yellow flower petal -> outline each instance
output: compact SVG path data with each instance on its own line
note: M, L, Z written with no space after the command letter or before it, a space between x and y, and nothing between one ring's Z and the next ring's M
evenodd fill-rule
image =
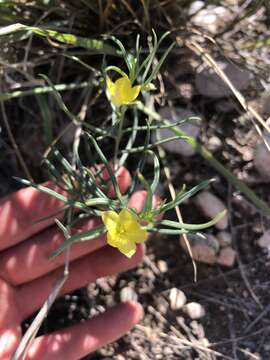
M106 78L106 82L107 86L111 99L112 103L116 106L127 105L133 102L138 96L140 92L141 88L141 86L139 85L132 87L131 81L127 75L125 75L118 79L117 79L115 83L112 82L109 77Z
M135 85L137 86L132 87L129 92L128 95L129 96L128 99L128 103L130 103L134 101L135 101L139 94L141 89L141 86L139 85Z
M148 235L146 230L142 229L140 224L139 224L137 216L127 209L122 209L120 213L119 214L119 220L123 226L131 241L138 243L142 243L146 240Z
M108 231L107 236L107 244L111 245L110 246L118 248L119 247L119 243L120 242L116 241L116 237L111 235Z
M129 210L124 208L124 209L121 210L119 214L119 220L121 224L122 224L127 228L132 225L132 224L137 223L137 218L135 214L134 214Z
M130 258L136 251L136 246L135 242L131 241L129 237L127 236L119 236L115 237L108 233L107 236L107 243L111 246L119 249L119 251L125 255Z
M102 213L102 220L106 227L108 231L108 232L112 234L116 232L118 224L119 216L115 211L107 211Z
M130 240L131 241L134 243L144 243L146 240L148 236L148 234L146 230L139 227L137 227L135 231L127 233Z
M107 78L106 76L106 83L108 90L110 94L110 96L113 96L115 93L115 85L108 76Z
M129 258L133 256L135 254L136 250L136 244L128 237L130 236L122 236L121 239L121 241L118 248L120 252L127 256Z
M118 215L115 211L107 211L102 214L102 219L107 229L107 243L112 246L118 248L120 252L124 254L128 257L131 257L136 251L136 243L140 243L144 242L147 238L147 231L140 226L137 216L128 209L122 209Z

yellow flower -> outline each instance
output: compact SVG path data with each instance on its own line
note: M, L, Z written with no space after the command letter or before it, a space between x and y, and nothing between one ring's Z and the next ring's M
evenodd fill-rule
M111 100L114 105L118 107L122 105L127 105L135 101L139 94L141 89L141 85L137 85L133 87L129 78L127 75L126 75L113 82L108 76L106 79L107 88L109 92Z
M103 222L107 229L107 243L112 246L118 248L120 252L129 257L133 256L136 251L136 243L143 243L147 238L147 231L142 228L138 221L137 216L127 209L122 209L118 215L116 211L109 211L103 212L102 217Z

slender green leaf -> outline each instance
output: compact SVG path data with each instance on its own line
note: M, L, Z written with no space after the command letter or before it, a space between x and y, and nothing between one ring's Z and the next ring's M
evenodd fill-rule
M165 204L161 207L161 211L164 212L174 208L191 197L193 196L201 190L207 187L210 183L214 181L215 180L211 179L202 182L191 189L187 191L182 191L176 195L175 199L170 202Z
M183 223L167 220L162 220L157 223L156 224L156 225L160 225L170 227L181 229L190 230L200 230L208 228L214 225L223 218L226 213L226 210L224 210L217 214L211 221L201 224L189 224Z
M90 230L82 233L78 233L74 235L67 238L58 248L58 249L53 252L52 257L56 257L57 256L61 253L69 246L73 243L75 242L84 241L88 241L96 238L99 236L103 235L106 231L106 229L104 225L100 225Z
M0 101L6 101L12 99L17 98L34 95L38 95L52 92L55 90L58 92L66 91L71 90L89 87L89 83L87 82L83 82L81 83L59 84L54 85L54 88L50 86L46 86L36 87L29 90L18 90L11 92L4 93L0 93Z
M105 168L107 169L108 173L110 176L114 190L119 200L122 202L122 195L120 191L119 186L117 182L116 178L112 169L108 161L103 153L101 149L91 134L90 134L86 132L85 133L92 143L94 147L98 154L102 164L104 164Z

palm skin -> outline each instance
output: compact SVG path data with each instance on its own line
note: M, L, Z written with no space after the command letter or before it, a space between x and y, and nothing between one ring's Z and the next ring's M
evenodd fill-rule
M49 259L52 251L56 249L63 240L63 234L52 224L55 220L51 219L41 222L36 221L53 213L64 205L57 200L30 188L26 188L0 200L0 355L0 360L9 359L19 344L21 337L21 322L34 312L39 309L52 290L56 282L63 272L64 253L53 260ZM79 359L100 347L119 338L134 326L142 316L142 309L139 304L132 302L122 303L87 321L35 339L26 356L26 360L52 360L57 359L74 360ZM119 251L107 245L105 235L90 241L72 245L70 269L70 274L61 292L63 294L86 285L101 277L129 269L137 265L143 255L143 246L138 246L135 255L130 259L119 253ZM120 189L124 193L130 185L131 178L127 170L122 168L117 177ZM131 197L129 205L139 211L143 206L145 198L145 192L137 192ZM100 220L94 219L83 219L72 231L88 230L97 225ZM52 183L46 183L46 187L56 188Z

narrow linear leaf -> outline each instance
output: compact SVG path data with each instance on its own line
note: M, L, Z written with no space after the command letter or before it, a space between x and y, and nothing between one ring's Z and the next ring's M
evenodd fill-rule
M152 233L157 233L167 235L177 235L186 234L190 232L188 231L183 229L181 230L172 229L162 228L150 228L152 229L147 229L147 232Z
M59 200L65 204L70 205L76 208L83 210L87 209L87 207L83 203L69 199L63 195L57 192L42 185L36 184L28 180L15 177L14 178L14 179L25 185L30 186L37 189L42 192L47 194Z
M173 208L174 208L191 197L193 196L200 191L205 188L212 182L213 182L213 179L209 179L211 180L206 180L197 185L191 189L187 191L183 192L183 190L179 193L176 195L175 199L170 202L163 205L162 208L162 212L165 212Z
M106 229L104 225L100 225L96 227L95 228L85 232L76 234L66 239L52 254L52 258L56 257L57 256L61 253L69 246L73 243L75 242L84 241L88 241L98 237L99 236L103 235L106 231Z
M223 218L227 211L225 209L218 214L210 221L202 224L189 224L183 223L167 220L162 220L157 223L157 225L161 225L175 228L179 229L192 230L200 230L208 228L214 225Z
M91 141L100 158L101 161L104 165L108 172L110 176L114 190L119 200L122 202L122 195L119 188L116 178L112 169L101 149L91 134L84 132Z
M144 206L142 211L142 215L144 213L148 213L152 208L152 204L153 194L152 190L150 186L144 177L141 173L138 173L138 178L139 180L142 184L146 190L147 192L147 194Z
M4 93L0 93L0 100L2 101L6 101L11 99L23 97L27 96L43 94L52 92L55 90L59 92L83 88L90 86L88 82L83 82L81 83L62 84L58 84L54 85L54 88L50 86L45 86L37 87L27 90L18 90L11 92Z
M39 36L52 39L58 42L66 44L85 48L94 52L98 54L105 54L110 55L119 56L119 52L113 47L104 43L104 41L95 39L91 39L74 35L69 33L63 33L53 30L43 28L39 27L28 26L18 23L0 29L0 36L9 35L21 31L27 32L31 32Z

